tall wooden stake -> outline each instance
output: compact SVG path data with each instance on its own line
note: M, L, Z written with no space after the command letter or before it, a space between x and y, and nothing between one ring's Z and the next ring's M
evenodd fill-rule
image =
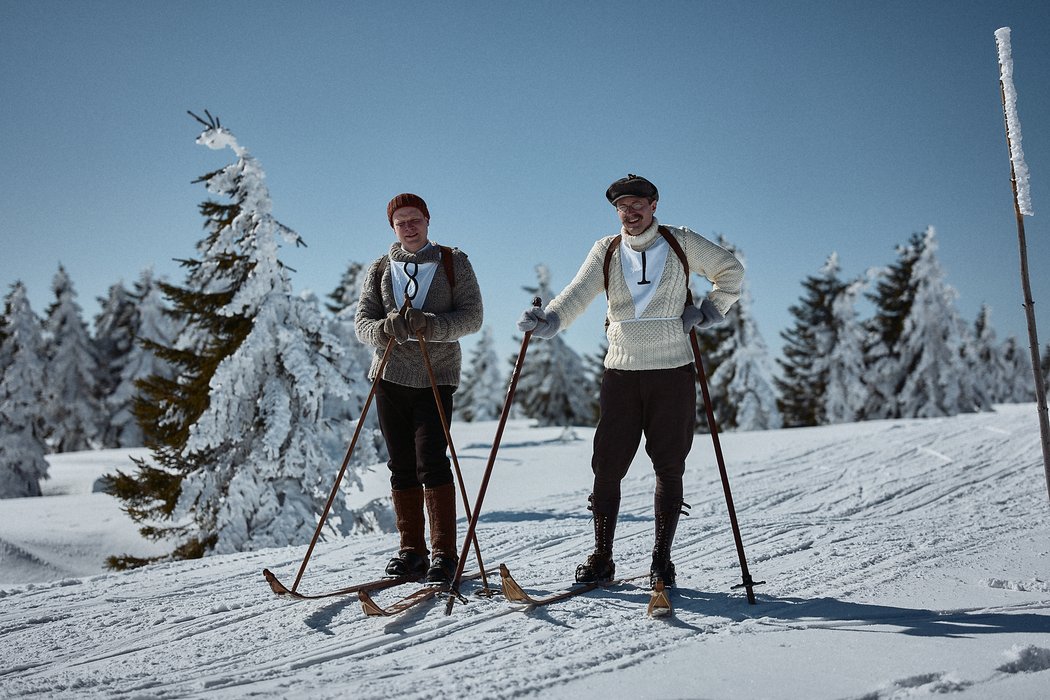
M1033 301L1029 277L1024 219L1018 197L1018 191L1007 108L1005 87L1001 78L1000 84L1003 107L1006 136L1011 165L1011 181L1018 235L1020 254L1020 268L1023 297L1035 383L1035 389L1045 475L1048 493L1050 498L1050 424L1046 397L1045 380L1042 374L1040 352ZM999 68L1002 74L1002 63Z

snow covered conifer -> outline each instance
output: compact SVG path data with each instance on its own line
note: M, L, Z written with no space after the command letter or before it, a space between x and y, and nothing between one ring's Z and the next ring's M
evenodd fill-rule
M523 366L516 389L515 401L521 408L526 417L536 419L539 426L581 426L594 425L592 411L587 398L579 389L587 383L583 363L579 355L565 343L561 333L550 339L533 339L529 349L529 361ZM536 266L538 287L524 289L530 293L530 298L537 296L546 300L552 298L549 269L543 264Z
M174 559L302 542L310 538L338 468L324 454L323 398L326 390L346 394L350 390L333 361L340 351L315 305L293 295L287 274L277 255L279 242L302 243L298 235L275 220L263 169L214 118L196 141L215 150L232 149L236 161L201 178L209 192L228 198L229 204L208 200L199 208L206 219L207 237L198 244L199 258L182 263L188 270L185 287L162 285L177 314L186 324L176 342L157 353L176 368L174 380L155 375L141 383L143 392L135 408L153 453L152 463L140 462L136 473L112 476L111 484L147 537L177 537ZM338 494L333 523L351 526L342 496ZM131 557L113 557L109 564L118 567L145 563Z
M971 353L976 380L984 394L994 404L1002 401L1007 372L1002 357L1001 349L996 338L996 334L991 322L991 308L986 304L982 304L974 323Z
M31 309L24 285L17 281L5 300L3 317L0 321L0 424L0 498L41 496L40 481L47 478L48 464L45 458L46 450L40 413L44 389L44 360L40 321Z
M337 287L328 294L329 302L326 306L331 313L337 314L351 307L355 308L359 301L364 278L367 271L367 265L352 260L343 274Z
M157 355L156 348L165 347L177 337L175 324L168 314L161 291L151 269L147 267L140 275L128 297L133 309L129 330L133 341L125 354L120 358L119 369L112 378L115 384L104 399L110 422L106 430L106 443L116 446L140 446L144 444L143 431L135 416L135 399L139 392L139 383L153 376L172 379L173 369Z
M355 317L367 266L357 262L351 262L341 278L338 287L326 296L331 300L325 307L333 314L328 323L328 329L344 352L335 360L341 373L349 382L350 392L347 396L326 391L324 413L325 419L332 428L327 441L329 454L341 461L360 420L371 385L367 377L374 350L358 340L355 328ZM377 411L370 411L366 416L350 464L354 466L373 464L387 459L386 445L379 428ZM354 483L355 474L351 471L351 479L348 483Z
M780 428L782 423L773 381L773 365L768 349L751 312L751 295L745 274L740 297L727 316L727 325L730 333L717 351L719 357L714 370L709 370L705 360L705 368L720 430L763 430ZM718 244L729 250L746 266L746 261L742 252L721 239ZM716 401L715 396L720 397L721 401ZM698 404L698 411L704 408Z
M99 298L102 309L95 319L95 345L99 368L98 383L98 397L102 403L104 416L101 431L101 444L105 447L118 447L133 444L121 442L119 435L120 430L114 421L115 415L123 410L125 422L130 416L130 396L126 396L120 401L112 401L120 385L123 369L135 347L137 314L135 301L121 282L110 286L106 299Z
M837 277L840 269L837 254L831 253L818 275L807 277L802 283L805 293L798 303L788 308L795 319L793 326L781 332L781 336L786 342L783 351L784 359L777 361L783 371L783 378L775 378L775 384L779 391L778 407L783 417L785 427L821 425L826 422L825 403L829 380L827 359L833 346L836 334L833 304L846 285Z
M592 409L594 425L600 418L600 396L601 386L606 369L604 363L608 350L608 338L603 338L600 344L598 352L584 356L584 361L588 376L588 383L586 387L586 393Z
M64 268L60 266L51 285L56 299L48 309L45 325L45 389L43 411L49 448L56 453L89 449L100 445L103 415L98 388L99 367L93 343L83 318L72 282Z
M1009 336L1003 343L1000 349L1003 366L1003 372L998 401L1002 403L1023 403L1035 400L1035 389L1032 382L1034 377L1031 365L1030 353L1020 345L1014 336Z
M827 385L824 398L823 410L826 422L831 424L853 422L859 419L863 412L867 393L863 380L865 373L865 359L864 350L867 331L858 318L856 303L859 296L868 284L867 278L860 278L845 285L834 298L831 309L832 319L830 327L834 333L834 339L823 363L827 370Z
M875 315L868 321L869 339L865 347L866 365L865 384L868 388L867 400L862 418L870 420L901 417L896 399L905 371L896 353L896 349L902 337L905 319L909 314L915 295L913 269L923 246L923 234L914 233L907 244L897 247L897 260L881 272L874 291L867 296L875 306Z
M933 227L929 227L923 235L921 245L912 267L909 288L913 290L912 303L904 319L899 340L893 349L898 369L896 398L900 417L936 417L983 410L990 407L979 403L974 390L972 373L963 360L961 323L953 301L958 293L944 281L944 274L936 258L937 244Z
M455 410L458 417L467 422L491 420L498 419L502 410L507 387L506 380L500 367L500 361L496 353L494 337L491 327L485 326L482 330L481 336L473 350L458 390Z

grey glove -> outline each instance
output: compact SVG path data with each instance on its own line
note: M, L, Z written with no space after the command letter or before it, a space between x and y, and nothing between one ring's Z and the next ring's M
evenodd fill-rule
M402 344L406 342L409 336L409 327L404 317L397 311L390 311L383 322L382 329L387 336L395 339L398 344Z
M517 323L518 330L524 332L532 331L534 336L544 339L549 339L555 336L560 328L560 318L555 311L547 312L538 307L530 307L523 312Z
M433 324L434 318L432 314L428 314L420 310L413 307L408 309L406 313L406 320L409 328L418 338L420 335L426 340L430 340L433 335Z
M699 306L690 306L685 309L682 315L683 328L683 332L688 333L693 326L701 329L705 329L721 323L725 320L724 316L708 298L704 298Z

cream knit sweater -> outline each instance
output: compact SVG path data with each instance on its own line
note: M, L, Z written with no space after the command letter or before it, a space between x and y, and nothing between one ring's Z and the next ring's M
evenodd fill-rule
M670 250L655 294L642 314L637 320L633 299L622 271L619 247L610 260L607 337L609 346L605 361L606 368L630 370L667 369L691 363L693 358L689 337L683 330L681 318L686 297L687 280L684 269L675 253ZM667 227L684 249L691 273L704 275L713 285L708 297L723 315L739 297L743 274L743 266L731 253L685 227ZM604 260L611 236L596 241L572 282L546 306L546 310L556 312L564 329L580 316L597 295L604 293ZM646 250L662 239L658 231L658 222L654 219L652 225L636 237L621 231L624 240L636 251Z

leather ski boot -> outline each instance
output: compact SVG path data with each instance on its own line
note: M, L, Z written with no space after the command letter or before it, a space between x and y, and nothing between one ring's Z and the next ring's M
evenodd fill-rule
M450 483L432 489L428 488L424 492L426 505L430 526L432 557L431 563L426 575L427 583L450 585L454 576L458 563L456 540L456 520L455 485Z
M423 492L422 486L408 489L392 490L392 498L397 528L400 535L400 545L398 555L389 561L385 570L386 574L399 577L406 576L418 579L423 578L429 567L428 553L424 537Z
M663 510L656 513L655 520L655 541L650 572L650 586L654 588L659 580L667 588L675 586L676 569L670 558L671 547L675 534L679 518L683 512L682 507L688 507L687 504L682 503L677 507L671 510Z
M594 512L595 544L594 552L588 556L584 563L577 567L575 577L576 581L580 583L587 583L611 580L615 575L615 563L612 558L612 546L616 524L616 514L610 514Z

